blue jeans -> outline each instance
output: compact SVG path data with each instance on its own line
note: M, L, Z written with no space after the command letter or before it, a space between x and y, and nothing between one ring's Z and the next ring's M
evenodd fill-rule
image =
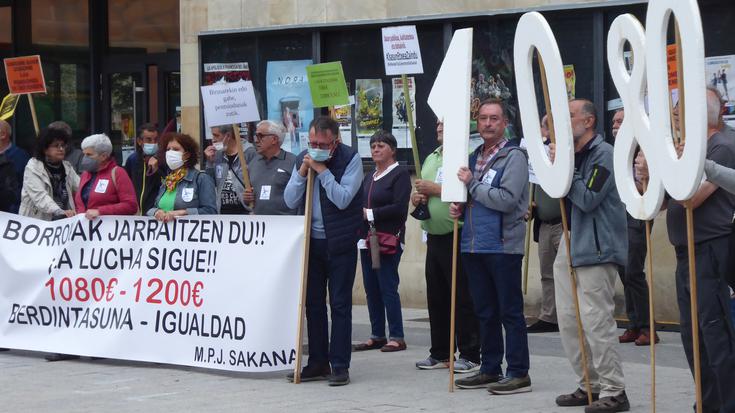
M371 339L385 339L385 322L387 317L389 329L389 339L394 340L403 340L404 336L400 298L398 291L399 280L398 267L403 250L399 248L396 254L381 254L380 260L381 268L377 270L372 270L371 258L367 249L361 250L361 260L364 286L371 325Z
M523 298L521 286L521 276L522 254L478 254L462 253L462 261L469 280L469 288L480 327L481 343L481 373L493 375L503 374L501 366L504 354L507 362L507 377L525 377L528 373L530 363L527 332L523 312ZM505 329L505 349L503 341L503 329Z
M310 242L306 302L306 310L309 350L309 364L326 365L330 363L333 369L345 369L349 368L351 358L352 298L352 291L356 269L357 257L356 249L351 249L341 254L329 254L327 240L311 238ZM330 341L327 316L326 301L327 288L328 289L332 326Z

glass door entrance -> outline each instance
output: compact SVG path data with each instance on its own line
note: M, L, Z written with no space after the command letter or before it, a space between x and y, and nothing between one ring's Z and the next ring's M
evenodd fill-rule
M113 73L109 75L109 134L112 141L116 158L122 166L125 162L128 156L135 151L135 140L137 128L144 122L146 110L146 90L142 73L138 72L130 73Z

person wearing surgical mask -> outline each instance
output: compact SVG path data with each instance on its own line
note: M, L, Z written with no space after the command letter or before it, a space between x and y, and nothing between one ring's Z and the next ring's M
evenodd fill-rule
M238 146L242 142L241 138L234 133L233 125L220 125L212 128L212 144L205 149L206 167L206 172L215 180L217 209L220 214L227 215L250 214L250 203L245 200L245 184L243 178L243 173ZM244 158L248 164L253 157L255 152L251 147L244 151Z
M196 169L199 150L197 143L190 135L170 133L162 136L160 144L165 150L165 159L170 172L163 180L153 206L147 211L146 215L155 217L159 221L168 222L180 216L191 215L212 215L217 214L217 209L214 182L210 176Z
M130 155L126 161L124 166L134 185L139 212L142 213L153 207L157 193L163 174L159 169L159 163L158 158L159 148L158 146L159 134L155 124L149 123L145 123L138 128L135 152Z
M79 189L75 196L75 205L77 213L84 213L88 219L93 219L101 215L135 215L139 207L135 199L135 189L125 169L118 166L112 155L113 146L106 134L95 134L84 139L81 145L84 156L79 167L83 172L80 178Z
M347 385L350 381L349 371L351 356L351 325L352 293L357 261L357 250L356 245L363 222L362 183L364 175L360 156L353 148L338 142L339 125L329 116L321 116L312 121L309 130L309 148L298 155L289 181L284 191L284 201L289 208L302 210L305 206L306 192L309 170L313 171L313 189L306 307L309 348L309 359L301 374L301 380L328 380L330 386ZM332 332L330 337L327 316L327 292L329 299Z

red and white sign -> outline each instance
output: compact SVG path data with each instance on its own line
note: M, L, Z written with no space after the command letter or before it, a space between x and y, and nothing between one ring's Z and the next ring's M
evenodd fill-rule
M28 56L9 58L4 59L5 70L10 93L15 94L46 93L46 86L39 55Z

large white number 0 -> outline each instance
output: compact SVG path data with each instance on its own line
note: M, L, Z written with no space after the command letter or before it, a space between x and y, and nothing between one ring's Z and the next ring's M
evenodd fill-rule
M441 199L445 202L466 202L467 191L464 183L459 180L456 173L461 166L467 166L468 158L469 123L470 103L470 86L472 51L472 28L456 30L428 98L428 104L440 120L444 121L443 164L443 178Z
M568 102L562 62L558 47L550 27L542 15L536 12L531 12L523 15L519 21L515 34L514 47L514 60L519 107L530 161L541 186L546 193L555 198L565 197L570 188L573 171L573 159L574 151ZM547 80L556 141L556 151L553 165L546 154L540 129L540 119L537 107L532 68L533 56L537 49L543 60L547 74Z
M646 19L646 61L648 72L649 103L652 138L656 139L658 150L650 151L645 154L654 160L653 171L657 173L669 194L677 200L689 200L699 187L702 178L707 139L705 71L704 58L704 40L699 9L696 0L653 0L649 2ZM666 40L669 17L673 11L681 33L682 62L684 82L678 86L685 88L685 129L686 143L682 157L678 158L672 141L670 115L666 52Z

